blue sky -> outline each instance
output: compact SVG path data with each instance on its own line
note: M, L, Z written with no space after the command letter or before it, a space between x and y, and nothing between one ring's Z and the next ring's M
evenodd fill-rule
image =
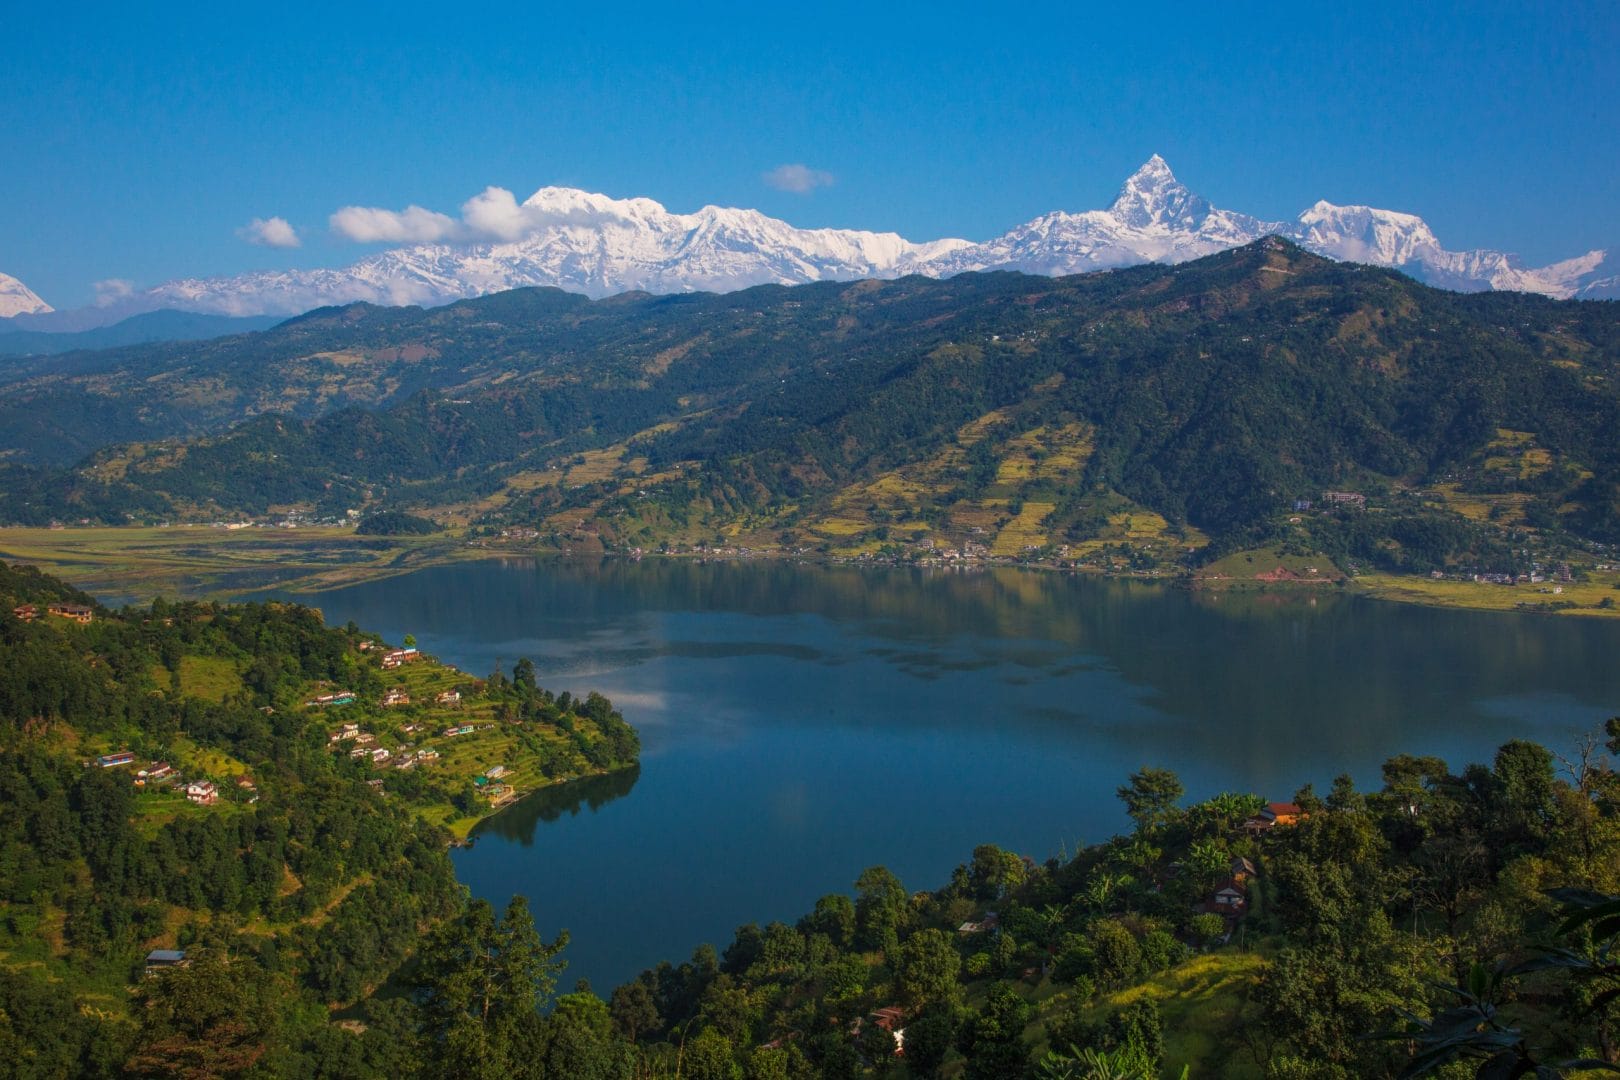
M1421 213L1449 248L1496 246L1540 263L1620 242L1620 4L1331 5L1332 10L1226 5L742 5L704 8L462 5L168 7L145 15L139 5L19 4L7 12L0 48L0 264L60 308L89 302L98 279L143 283L269 267L343 265L370 250L331 235L326 220L340 206L424 207L449 213L491 184L525 195L548 183L654 198L676 211L713 203L755 207L798 225L892 229L912 238L988 238L1043 211L1106 206L1123 178L1154 151L1163 154L1184 182L1219 205L1271 218L1290 218L1320 197ZM298 250L250 245L238 233L252 218L284 217L304 239ZM833 178L805 194L776 190L762 174L795 163Z

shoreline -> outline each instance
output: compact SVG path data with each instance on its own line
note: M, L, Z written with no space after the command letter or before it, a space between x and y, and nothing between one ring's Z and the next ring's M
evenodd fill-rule
M358 537L348 528L222 530L211 526L156 527L0 528L0 559L34 565L113 604L142 603L159 594L248 600L272 593L319 593L383 580L434 567L489 560L664 559L728 562L790 561L821 566L883 567L965 572L1004 569L1079 574L1217 593L1309 595L1326 591L1398 603L1446 609L1603 618L1620 616L1620 572L1603 579L1531 592L1532 587L1393 574L1369 574L1326 580L1201 579L1196 571L1133 572L1000 557L898 559L775 550L622 553L553 551L470 543L463 537L443 533L425 537Z

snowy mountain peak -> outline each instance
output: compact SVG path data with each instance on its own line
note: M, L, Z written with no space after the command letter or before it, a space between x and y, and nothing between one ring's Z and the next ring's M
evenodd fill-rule
M1124 182L1108 212L1125 224L1135 228L1145 228L1157 225L1196 229L1213 209L1210 203L1179 182L1163 157L1155 154Z
M0 319L22 314L41 314L55 310L19 280L4 273L0 273Z
M755 210L709 205L689 213L673 213L651 198L619 199L570 187L542 187L520 203L510 191L492 186L463 205L459 224L442 214L447 241L399 247L363 258L347 268L259 272L230 278L173 280L94 310L101 323L160 308L236 315L295 314L317 306L362 300L385 304L435 304L525 286L554 286L598 297L634 290L662 293L735 290L755 285L892 277L912 273L941 277L968 271L1010 269L1045 275L1073 274L1141 264L1183 262L1276 235L1328 257L1400 268L1435 286L1459 290L1510 289L1557 297L1612 297L1620 292L1620 278L1601 249L1542 268L1528 268L1514 256L1491 250L1447 252L1422 217L1406 213L1318 201L1292 222L1271 222L1216 207L1181 183L1163 158L1155 153L1125 181L1109 209L1050 212L983 243L952 239L915 243L894 233L829 228L801 229ZM51 310L16 280L0 275L0 316Z

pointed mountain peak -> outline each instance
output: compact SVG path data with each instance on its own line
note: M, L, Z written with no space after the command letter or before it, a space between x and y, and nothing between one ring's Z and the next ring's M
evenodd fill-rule
M1158 154L1154 154L1124 182L1108 211L1131 228L1148 228L1154 225L1167 225L1174 228L1197 228L1215 207L1210 206L1209 200L1193 194L1170 170L1170 164Z
M1172 183L1174 179L1172 171L1164 158L1155 152L1133 175L1133 179L1147 176L1168 178Z
M1195 228L1214 209L1207 201L1192 192L1178 181L1166 161L1159 154L1155 154L1127 179L1109 209L1112 214L1124 223L1137 228L1144 228L1156 225Z

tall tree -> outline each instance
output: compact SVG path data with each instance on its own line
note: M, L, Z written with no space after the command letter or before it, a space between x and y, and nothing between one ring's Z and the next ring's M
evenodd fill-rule
M1184 788L1177 775L1172 770L1149 767L1144 767L1129 776L1127 784L1117 789L1117 796L1125 805L1127 813L1135 823L1139 832L1148 832L1162 825L1174 815L1177 803L1184 794Z
M549 1001L564 962L558 958L567 941L566 932L548 945L539 937L524 898L515 896L500 919L486 901L474 900L462 916L439 927L424 950L422 970L424 1001L424 1053L435 1073L485 1080L502 1080L536 1073L532 1051L542 1036L539 1010Z

